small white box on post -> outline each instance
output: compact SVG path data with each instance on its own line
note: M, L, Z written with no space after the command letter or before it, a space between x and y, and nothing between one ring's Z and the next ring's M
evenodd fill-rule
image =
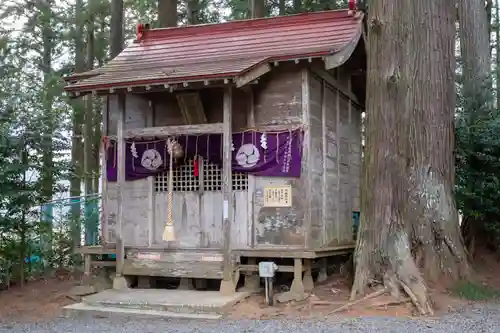
M260 277L264 278L265 282L265 292L267 304L271 307L274 303L273 290L273 281L275 274L279 267L273 262L268 262L264 261L259 263L259 267L258 265L259 273Z

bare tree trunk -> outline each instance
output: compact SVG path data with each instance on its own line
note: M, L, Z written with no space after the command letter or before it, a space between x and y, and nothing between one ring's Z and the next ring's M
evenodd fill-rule
M286 1L284 0L279 0L279 15L282 16L286 14Z
M491 69L490 58L490 38L491 4L489 0L485 9L483 0L462 0L458 2L459 30L462 63L463 83L462 92L468 125L470 138L468 141L469 151L476 151L475 130L475 124L483 117L489 117L489 107L494 105L491 96L491 81L489 81L489 77ZM478 231L481 230L482 221L472 216L466 216L464 220L469 224L470 228L462 228L469 233L463 236L468 239L474 239ZM469 253L475 253L474 246L476 242L468 242L469 249ZM475 185L473 180L469 180L466 185L471 191ZM475 157L470 154L467 156L468 164L473 163Z
M160 27L173 27L177 26L178 19L177 10L177 0L158 0L158 19Z
M299 13L303 11L303 9L302 0L293 0L293 8L295 13Z
M19 231L20 244L19 249L20 270L19 274L20 280L20 284L21 288L24 288L26 278L25 275L25 258L27 254L27 214L29 210L29 206L28 208L24 199L23 203L21 215L21 219L20 224L16 227ZM26 142L23 137L21 149L21 158L23 165L28 165L28 155ZM23 193L27 193L27 182L26 171L23 171L22 178L22 183Z
M87 95L85 98L86 109L85 113L84 134L84 180L85 202L85 245L94 245L95 237L98 228L97 223L98 223L92 211L93 201L89 200L93 190L93 148L94 140L93 135L94 119L94 105L92 95ZM87 36L87 70L93 70L94 54L94 0L89 0L88 5Z
M454 1L430 0L425 2L412 2L406 5L413 8L412 25L408 28L415 33L410 35L412 49L407 75L411 78L408 102L406 106L409 117L409 150L407 156L410 160L409 185L409 198L406 210L407 222L412 228L412 243L414 254L426 278L436 281L441 275L446 274L455 280L467 276L469 272L468 259L460 232L457 211L453 194L455 179L455 161L453 153L455 142L454 125L455 103L455 33Z
M478 89L483 85L490 72L490 38L488 16L487 10L485 8L484 1L480 0L462 0L458 2L458 13L459 17L461 54L463 64L464 86L466 94L476 94Z
M491 43L492 25L493 0L486 0L486 11L487 19L486 19L488 30L488 38L490 46L489 49L489 54L491 58L493 46Z
M452 192L454 172L453 156L454 74L454 5L452 1L432 0L417 2L410 0L373 0L370 4L368 42L367 122L362 199L361 220L355 259L356 270L351 299L365 292L368 285L377 280L396 295L402 290L409 294L422 314L429 314L433 312L423 277L434 277L451 271L453 278L468 272L467 260L459 232L458 218Z
M111 58L115 57L122 51L124 39L123 34L123 14L124 16L123 0L111 0L111 17L110 30L111 48L110 52Z
M376 0L371 2L368 20L370 27L368 33L368 66L365 129L364 171L362 188L361 215L355 259L355 278L351 294L352 299L365 292L366 287L374 280L380 283L387 283L401 272L401 267L395 263L400 258L410 271L414 273L417 281L422 281L411 256L409 244L409 235L404 222L404 202L406 194L404 189L407 165L405 154L406 138L400 101L404 103L409 78L405 76L405 53L406 41L402 32L405 24L403 15L404 5L398 0Z
M500 109L500 1L496 0L495 7L495 20L496 49L496 93L497 109Z
M83 104L81 99L74 99L72 102L73 107L72 126L72 136L71 159L72 168L71 173L70 182L71 210L71 223L73 243L74 248L79 247L81 240L80 209L81 206L79 198L81 194L81 157L83 150L81 137L82 135L83 109ZM75 50L75 72L79 73L83 72L85 67L83 39L83 28L84 24L83 15L83 0L77 0L75 6L75 34L74 38Z
M265 0L250 0L251 10L251 18L260 18L265 17L265 9L266 11L265 4Z
M198 24L198 17L197 19L198 12L198 8L199 4L198 0L188 0L187 3L187 24L189 25L193 25Z
M53 106L55 90L52 65L52 57L54 41L54 32L51 27L52 17L52 11L51 6L54 4L50 1L40 3L42 39L43 46L41 67L43 74L44 89L43 104L43 116L42 143L41 195L42 204L50 202L53 198L55 182L54 175L54 156L53 137L55 129L55 118ZM40 234L43 235L43 255L49 258L52 258L52 230L53 214L51 205L43 205L43 210L41 218L41 227Z

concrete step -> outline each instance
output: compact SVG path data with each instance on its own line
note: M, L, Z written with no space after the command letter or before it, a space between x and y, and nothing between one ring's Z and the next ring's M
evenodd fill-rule
M185 313L164 311L124 308L120 308L108 306L104 307L87 305L83 303L78 303L64 307L63 315L67 317L82 316L106 317L113 316L132 316L137 319L142 318L155 318L164 319L175 318L184 319L215 320L219 319L223 316L219 314L193 313Z
M83 298L83 304L93 307L144 310L173 313L196 314L203 314L220 315L225 313L232 308L235 304L249 296L251 294L244 292L239 292L226 296L217 291L174 290L158 289L129 289L125 290L107 290L100 293Z

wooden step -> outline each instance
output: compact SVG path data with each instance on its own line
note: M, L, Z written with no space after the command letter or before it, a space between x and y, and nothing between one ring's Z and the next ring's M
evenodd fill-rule
M107 254L116 254L116 248L113 243L113 245L108 245L104 246L100 245L82 246L75 249L76 254L77 253L84 254L100 255Z
M193 250L185 251L180 250L176 251L129 250L128 249L123 269L123 275L151 276L191 278L210 279L222 279L223 275L223 256L221 252L208 250L209 251L191 251Z

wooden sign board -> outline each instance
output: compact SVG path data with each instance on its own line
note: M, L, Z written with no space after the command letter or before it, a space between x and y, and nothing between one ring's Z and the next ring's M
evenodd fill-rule
M292 207L292 189L291 185L282 185L278 186L266 187L264 189L264 198L263 207Z

